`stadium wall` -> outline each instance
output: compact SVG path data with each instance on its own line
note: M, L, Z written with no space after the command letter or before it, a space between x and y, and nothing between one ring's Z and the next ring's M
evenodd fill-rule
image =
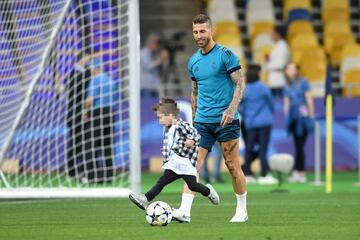
M334 108L333 139L333 149L334 169L341 170L353 169L357 168L357 157L359 145L357 141L357 117L360 113L360 99L337 98ZM142 127L141 132L142 154L142 167L146 170L149 166L149 159L154 156L161 156L160 149L162 146L162 139L163 129L158 123L155 115L151 109L156 100L150 99L143 99L141 106L141 121ZM293 154L294 150L292 139L286 132L284 127L283 104L281 99L276 99L275 119L268 154L281 153L287 152ZM318 97L315 101L316 115L317 119L321 124L321 163L323 169L325 166L325 143L326 139L325 122L325 110L324 99ZM313 169L314 165L314 133L308 139L306 146L306 164L308 170ZM239 152L242 154L244 149L241 143ZM185 101L190 101L187 99L181 99Z

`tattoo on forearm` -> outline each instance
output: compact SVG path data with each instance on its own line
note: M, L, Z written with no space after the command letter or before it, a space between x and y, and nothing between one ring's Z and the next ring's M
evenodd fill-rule
M192 108L192 117L194 121L194 119L197 106L197 101L198 89L197 82L195 81L193 81L192 86L191 102Z
M232 101L229 107L232 110L230 111L234 111L237 109L240 102L243 96L244 91L245 87L245 79L244 77L241 69L235 71L229 75L235 84L235 89Z

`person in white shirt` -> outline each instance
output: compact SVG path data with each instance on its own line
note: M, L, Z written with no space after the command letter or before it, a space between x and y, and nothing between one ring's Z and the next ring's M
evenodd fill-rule
M281 26L276 26L272 33L272 38L275 44L271 52L266 61L265 68L269 74L268 81L268 85L270 88L273 96L277 96L282 97L283 95L283 89L286 84L286 80L284 74L284 69L286 65L291 61L291 56L289 48L287 43L284 38L285 34L285 29Z

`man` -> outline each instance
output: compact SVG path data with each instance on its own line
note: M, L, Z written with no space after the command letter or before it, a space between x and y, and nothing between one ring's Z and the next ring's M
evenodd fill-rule
M86 92L88 88L91 72L88 67L89 63L93 59L97 59L101 57L105 54L112 54L111 49L106 51L98 52L90 54L83 51L77 52L76 57L76 62L73 69L69 74L66 80L66 88L63 87L60 78L55 77L55 85L56 97L59 98L65 91L66 95L67 109L66 122L68 130L69 139L67 143L67 175L69 178L73 178L85 184L88 180L84 176L84 172L87 164L85 160L84 154L86 146L84 142L87 137L85 136L89 131L89 123L83 121L84 103L86 99Z
M284 74L284 69L287 63L289 63L291 59L290 51L286 41L284 40L285 32L284 28L282 26L278 26L274 28L272 34L272 38L275 44L271 52L265 65L266 70L269 72L268 85L271 89L272 94L273 96L282 97L283 95L283 89L286 83L286 80Z
M86 92L88 80L90 76L90 71L85 69L85 65L89 60L89 55L79 53L77 56L77 60L74 69L70 73L67 79L66 89L67 97L67 127L69 131L69 139L67 149L67 175L71 178L76 178L77 180L81 180L81 176L84 170L84 158L83 154L84 150L83 139L84 134L83 133L86 129L86 125L83 123L81 114L86 95L85 92ZM61 93L61 89L60 83L57 83L57 94ZM81 164L78 167L77 163L79 160Z
M193 111L194 126L201 135L200 145L198 155L198 163L197 167L198 175L202 168L204 160L217 140L220 144L226 165L232 177L232 183L237 201L236 212L230 222L246 222L248 218L246 206L246 184L245 177L240 167L238 151L239 147L239 137L240 133L239 116L237 109L243 94L245 84L245 80L242 73L239 60L232 51L214 42L213 37L213 29L211 21L209 17L200 13L193 20L193 36L196 43L200 49L190 58L188 65L188 70L192 80L192 92L191 99ZM183 222L190 222L190 212L194 194L185 185L180 208L173 210L174 219Z
M89 82L85 104L85 108L83 112L83 119L88 122L90 130L86 134L86 142L85 146L86 150L86 171L89 182L111 182L113 179L115 171L113 161L113 108L116 88L115 84L109 75L101 71L101 59L98 57L92 59L91 66L91 78ZM96 170L93 168L97 166L97 158L101 154L104 160L103 171Z
M151 34L147 39L146 46L142 48L140 53L141 87L141 97L159 97L159 90L161 83L161 77L160 75L161 69L165 67L168 63L169 58L168 53L165 49L161 50L160 47L160 39L159 35L155 34Z

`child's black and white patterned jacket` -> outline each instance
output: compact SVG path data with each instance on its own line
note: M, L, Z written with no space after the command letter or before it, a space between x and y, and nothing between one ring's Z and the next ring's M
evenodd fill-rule
M164 163L169 161L169 155L172 151L179 156L183 157L188 158L193 166L196 166L200 137L200 136L195 128L187 122L179 118L176 124L175 133L179 135L175 142L171 145L171 149L168 149L169 130L171 126L166 127L165 129L163 145L162 153L164 157ZM191 139L195 142L193 146L189 147L185 146L186 139Z

